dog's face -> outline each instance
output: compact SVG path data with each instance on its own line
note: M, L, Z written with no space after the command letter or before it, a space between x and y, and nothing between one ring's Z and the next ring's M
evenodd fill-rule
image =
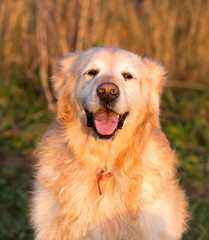
M148 111L158 115L160 97L165 73L163 68L158 64L153 61L145 60L134 54L117 48L94 48L85 52L78 52L67 56L60 61L58 72L54 79L54 88L59 100L67 97L69 101L69 108L73 108L76 115L85 126L92 129L91 133L95 138L106 139L113 139L117 131L122 131L123 127L133 127L139 117Z

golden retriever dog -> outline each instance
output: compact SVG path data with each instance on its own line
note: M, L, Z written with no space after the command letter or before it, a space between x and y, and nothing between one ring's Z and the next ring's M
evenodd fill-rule
M127 51L116 48L94 48L89 50L70 53L59 60L56 74L52 79L54 90L57 100L57 119L50 127L37 148L38 157L31 210L31 220L34 227L36 240L175 240L180 239L186 227L186 203L184 192L179 188L175 169L177 162L175 155L161 129L159 121L159 107L162 90L165 80L165 69L155 61L140 57Z

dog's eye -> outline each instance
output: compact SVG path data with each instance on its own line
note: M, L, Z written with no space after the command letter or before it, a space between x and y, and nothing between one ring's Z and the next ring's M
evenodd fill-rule
M128 79L133 79L133 76L129 73L124 73L122 74L125 80Z
M99 72L99 70L93 69L92 69L88 71L87 74L87 75L92 77L96 76Z

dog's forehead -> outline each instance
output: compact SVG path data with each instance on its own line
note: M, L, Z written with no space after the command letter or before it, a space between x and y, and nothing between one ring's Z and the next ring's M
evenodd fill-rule
M120 71L131 71L133 72L139 70L142 66L143 65L141 57L138 56L130 52L117 48L94 48L92 49L87 51L83 53L82 59L83 61L83 69L84 71L90 69L88 68L109 69L117 69Z

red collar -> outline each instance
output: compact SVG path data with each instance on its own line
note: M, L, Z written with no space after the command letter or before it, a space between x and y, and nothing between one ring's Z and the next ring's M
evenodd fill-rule
M100 181L108 178L112 176L111 172L110 172L106 170L107 171L101 170L101 172L100 172L98 177L97 180L98 188L100 196L102 193L100 186Z

